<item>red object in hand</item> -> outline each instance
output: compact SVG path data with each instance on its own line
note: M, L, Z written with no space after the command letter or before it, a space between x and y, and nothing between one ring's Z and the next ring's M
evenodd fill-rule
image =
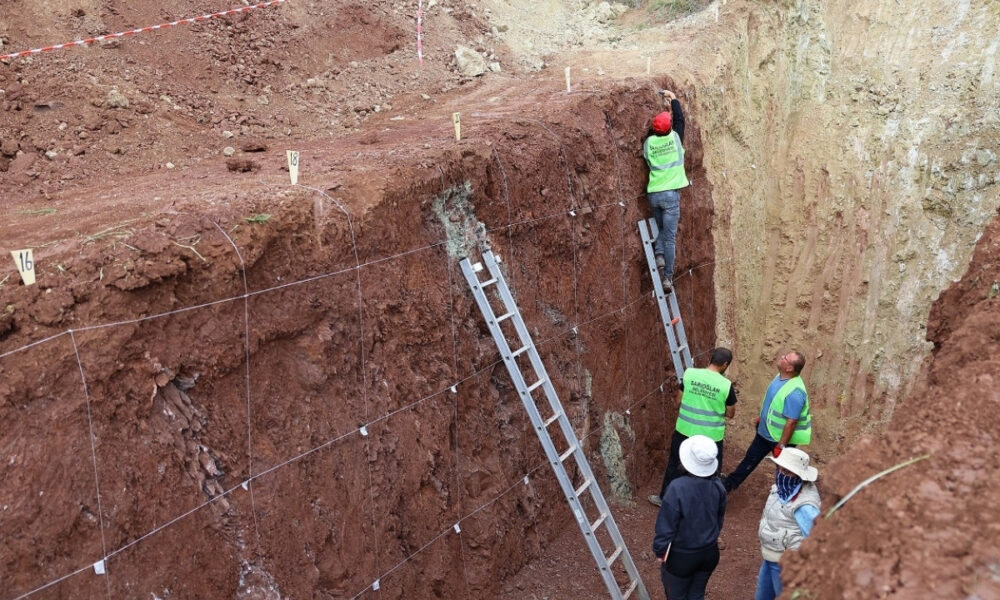
M773 453L773 457L775 458L779 457L783 448L784 447L779 444L774 446Z
M754 422L755 426L759 426L760 422L760 416L757 416Z

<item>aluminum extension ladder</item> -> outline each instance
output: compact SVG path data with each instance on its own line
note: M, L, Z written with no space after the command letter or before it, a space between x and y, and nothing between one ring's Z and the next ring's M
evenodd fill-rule
M646 220L639 220L638 225L651 277L654 287L654 294L658 303L668 342L675 371L678 381L682 379L685 369L694 366L692 357L680 313L675 291L676 287L668 293L664 291L660 275L656 266L653 244L658 234L658 229L654 218Z
M560 402L509 288L499 268L499 259L488 249L482 256L490 277L480 282L478 274L484 269L481 263L472 264L468 258L461 260L460 265L528 414L588 546L600 570L600 574L613 600L625 600L637 591L639 600L649 600L649 596L587 460L584 451ZM625 590L618 585L611 565L618 559L622 560L630 581ZM539 388L543 389L552 415L544 419L532 395ZM529 385L516 359L527 354L537 379ZM516 349L512 350L500 325L508 320L512 323L519 339ZM487 289L494 285L503 305L501 314L497 316L487 296ZM564 463L571 457L574 458L582 483L575 488ZM558 450L548 429L554 423L558 423L565 441L564 449ZM615 549L606 556L596 532L603 526ZM591 522L580 497L588 492L596 509L596 519Z

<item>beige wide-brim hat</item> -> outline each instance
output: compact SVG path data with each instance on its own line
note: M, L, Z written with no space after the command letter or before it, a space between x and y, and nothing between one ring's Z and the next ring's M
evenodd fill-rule
M694 435L683 441L680 446L679 453L681 464L690 474L700 477L707 477L712 475L718 470L718 449L715 442L705 435Z
M809 466L810 460L808 454L803 451L796 448L784 448L776 459L770 455L766 457L779 466L784 468L800 477L804 481L815 482L818 476L818 471L815 467Z

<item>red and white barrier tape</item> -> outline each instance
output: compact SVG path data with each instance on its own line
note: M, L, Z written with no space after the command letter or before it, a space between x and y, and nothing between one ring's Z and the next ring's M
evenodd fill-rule
M422 0L418 0L417 23L417 52L419 63L423 65L422 42L422 8L423 4Z
M157 25L144 27L127 31L78 40L72 42L43 47L9 54L0 55L0 60L5 60L52 51L75 46L82 46L101 42L117 38L122 38L141 33L192 23L200 22L220 17L281 4L289 0L271 0L254 5L241 7L220 12L180 20Z

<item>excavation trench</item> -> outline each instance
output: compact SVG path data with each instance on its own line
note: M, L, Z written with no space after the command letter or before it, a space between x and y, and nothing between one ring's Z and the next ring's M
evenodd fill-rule
M0 410L9 465L0 492L7 536L0 556L7 599L45 587L47 595L123 596L230 597L351 597L377 584L389 597L492 597L505 579L547 549L572 518L457 263L488 248L497 253L556 389L610 499L628 504L645 492L639 487L662 467L664 432L673 418L674 379L636 225L647 214L641 146L647 115L657 109L644 81L573 92L479 88L481 109L463 116L462 141L455 141L446 110L338 143L301 148L301 185L288 185L283 151L265 154L256 173L220 175L218 163L193 169L183 181L153 176L131 182L129 206L107 206L98 195L60 206L61 223L96 233L51 244L32 238L44 284L0 287L5 313L0 321ZM693 186L684 193L676 285L697 362L714 344L712 191L703 173L700 132L692 126L686 143ZM105 208L118 223L96 222ZM106 574L89 567L100 560Z

